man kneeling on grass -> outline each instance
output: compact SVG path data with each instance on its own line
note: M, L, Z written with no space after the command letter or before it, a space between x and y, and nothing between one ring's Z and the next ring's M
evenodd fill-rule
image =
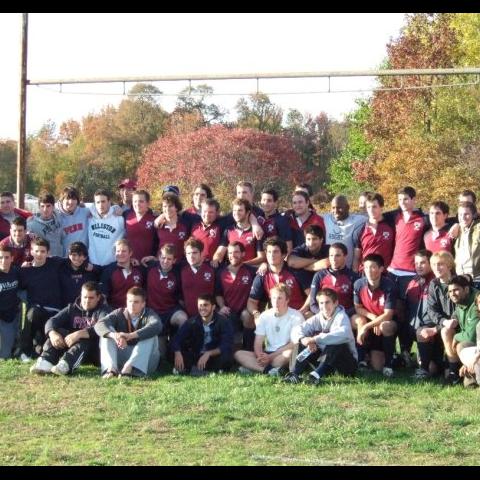
M215 311L215 297L210 294L200 294L197 301L198 314L183 323L173 341L172 346L174 353L174 374L189 373L193 376L202 376L214 371L229 370L233 362L234 329L230 319Z
M106 305L98 283L90 281L83 284L80 296L75 302L70 304L48 320L45 326L45 331L48 338L43 347L43 352L29 371L39 374L53 373L59 375L66 375L71 373L87 358L93 363L98 365L99 354L98 343L98 337L94 329L96 322L104 317L110 312L110 308Z
M240 364L239 373L260 372L274 376L278 376L281 369L288 367L294 346L291 337L292 328L304 321L303 315L299 311L288 307L291 293L290 289L286 284L280 283L270 289L270 300L273 307L265 311L258 317L255 334L254 352L243 350L237 351L234 356L236 361Z
M326 288L319 291L316 297L318 303L319 311L315 316L309 319L294 329L299 331L299 347L302 351L297 357L293 372L288 373L284 380L291 383L299 383L301 374L309 365L320 357L325 355L323 362L309 374L309 382L318 385L323 377L337 371L344 375L354 375L357 369L357 351L355 345L355 338L352 331L350 320L343 307L339 305L338 294L332 289ZM296 336L294 331L292 336Z
M129 377L144 377L154 372L157 368L160 358L158 335L162 332L162 323L158 315L151 309L146 306L146 292L140 287L131 287L127 293L127 307L115 310L98 322L95 326L95 330L100 337L101 371L104 379L118 376Z

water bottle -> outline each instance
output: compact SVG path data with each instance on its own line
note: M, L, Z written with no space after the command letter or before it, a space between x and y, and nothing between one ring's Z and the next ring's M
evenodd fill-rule
M297 355L296 359L298 362L302 362L306 360L312 353L308 347L306 347Z

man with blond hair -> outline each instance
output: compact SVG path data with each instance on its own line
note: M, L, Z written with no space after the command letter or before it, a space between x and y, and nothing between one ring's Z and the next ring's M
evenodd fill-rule
M241 366L239 372L244 373L257 372L276 376L280 375L280 370L288 367L294 346L291 337L292 328L304 321L303 315L298 311L289 307L291 293L289 287L283 283L279 283L269 290L272 307L259 315L256 325L254 351L239 350L235 354L235 359Z

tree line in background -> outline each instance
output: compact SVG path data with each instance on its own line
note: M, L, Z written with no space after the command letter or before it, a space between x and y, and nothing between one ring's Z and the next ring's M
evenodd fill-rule
M271 186L278 187L286 202L293 183L300 180L309 181L324 197L340 192L353 196L364 190L378 190L384 194L389 205L394 207L397 187L409 184L415 186L423 204L438 198L453 202L460 189L469 188L477 192L480 181L480 87L472 76L440 77L410 76L406 77L378 77L379 87L368 100L358 100L356 109L342 122L335 121L322 112L313 117L292 109L285 113L266 94L258 93L239 100L236 106L236 121L227 121L227 112L213 102L213 89L207 84L185 89L178 95L175 110L169 114L160 104L161 92L151 84L136 84L118 107L107 106L98 114L88 115L79 122L71 119L58 128L50 122L28 139L28 191L34 193L44 188L56 194L67 183L77 184L88 201L98 186L104 186L114 191L120 178L138 176L141 184L152 192L156 200L164 184L177 183L186 194L199 182L204 181L211 184L223 207L227 208L235 183L240 179L251 180L260 188ZM408 14L399 36L387 45L387 55L382 69L474 67L480 65L480 14ZM0 188L15 190L15 141L1 141L0 146ZM453 87L440 86L446 83L463 83L467 85Z

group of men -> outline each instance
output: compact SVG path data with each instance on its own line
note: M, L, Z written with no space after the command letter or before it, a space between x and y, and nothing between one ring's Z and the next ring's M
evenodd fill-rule
M137 188L136 181L127 178L119 184L121 203L115 206L108 190L96 190L92 207L84 206L75 187L65 187L57 203L49 192L39 196L39 213L33 215L15 208L12 193L0 193L0 283L0 358L18 357L23 361L35 360L31 372L69 375L87 359L100 365L103 377L149 375L157 369L161 357L171 360L174 374L204 375L211 371L229 371L236 361L243 373L257 372L284 377L286 382L297 383L304 379L316 384L333 372L354 376L358 368L371 368L390 378L399 360L413 367L412 345L417 342L418 364L414 376L419 380L441 374L452 385L464 378L464 386L476 386L480 380L477 330L480 306L477 289L480 285L480 228L473 191L463 191L459 199L458 217L449 217L449 207L442 201L432 202L427 214L416 208L416 191L410 186L398 190L399 209L384 213L384 199L380 194L364 192L358 213L352 213L346 196L334 196L330 213L319 215L310 202L312 193L306 183L295 186L290 208L280 213L275 189L261 191L259 207L254 202L253 184L239 181L231 213L223 216L210 188L202 183L194 189L191 208L184 209L178 187L171 185L164 189L160 214L151 209L149 192ZM395 354L397 337L401 352Z

